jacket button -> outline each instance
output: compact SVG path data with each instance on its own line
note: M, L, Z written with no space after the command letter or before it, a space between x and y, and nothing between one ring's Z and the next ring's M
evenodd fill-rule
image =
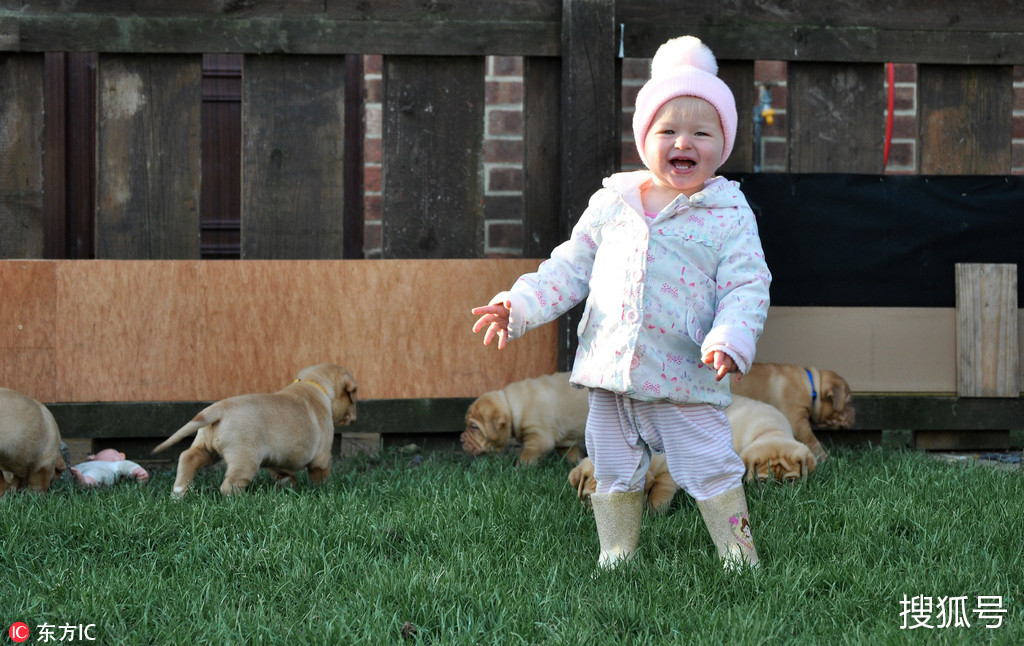
M627 319L630 323L634 323L638 320L639 316L637 310L630 310L627 314Z

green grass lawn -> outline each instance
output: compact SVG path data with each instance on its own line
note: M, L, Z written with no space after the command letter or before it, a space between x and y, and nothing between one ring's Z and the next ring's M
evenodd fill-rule
M220 470L206 470L183 501L170 498L173 472L156 472L146 487L128 481L100 491L83 491L62 480L47 495L19 494L0 499L0 602L2 629L19 620L31 627L35 644L42 624L56 627L95 624L90 634L101 644L402 644L899 644L1024 643L1024 471L944 463L920 453L866 449L834 449L832 458L800 484L748 487L750 512L762 566L757 572L724 573L694 503L680 492L666 516L645 515L640 550L632 563L608 573L595 569L598 547L592 514L577 502L567 482L568 465L553 459L531 469L515 469L509 456L478 458L442 453L421 456L396 452L338 462L327 484L315 489L304 475L295 491L277 489L263 474L245 495L226 500L219 495ZM980 597L1000 597L1003 626L992 630L974 613ZM954 597L966 597L962 608L971 627L941 627L941 611ZM916 622L901 602L917 597L917 618L935 628L900 629Z

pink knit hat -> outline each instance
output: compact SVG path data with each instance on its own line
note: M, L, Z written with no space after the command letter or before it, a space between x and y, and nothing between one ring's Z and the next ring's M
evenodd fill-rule
M703 99L710 103L719 114L724 135L724 145L721 163L725 162L733 149L737 126L737 112L734 96L726 84L717 76L718 68L717 62L711 50L697 38L690 35L669 40L660 46L651 62L651 78L641 89L637 96L633 122L634 137L642 162L648 167L648 162L644 153L644 140L657 111L668 101L681 96L691 96Z

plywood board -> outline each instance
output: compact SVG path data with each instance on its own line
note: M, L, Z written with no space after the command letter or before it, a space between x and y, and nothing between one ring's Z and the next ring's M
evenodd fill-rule
M0 275L0 387L10 388L44 401L52 400L55 396L55 372L54 351L55 329L54 313L56 309L55 264L50 261L2 261Z
M957 326L956 348L957 354L957 394L966 397L1017 397L1020 392L1020 371L1018 341L1018 311L1017 266L1013 264L991 264L957 263L955 267L956 276Z
M556 370L557 324L546 325L499 352L471 332L473 306L483 304L523 273L535 269L540 260L243 261L0 261L0 288L5 297L0 320L0 385L25 391L44 401L206 401L247 392L273 391L284 385L305 365L329 360L351 368L366 399L394 399L472 397L515 380ZM808 365L840 372L857 392L956 393L955 308L771 308L756 360Z
M956 312L954 308L865 308L771 307L764 332L758 344L756 361L793 363L836 371L848 381L855 392L938 392L951 393L956 391L955 344Z
M556 325L544 326L500 351L482 345L482 335L473 335L471 307L487 303L494 294L509 287L520 274L535 269L540 260L322 261L41 261L26 264L33 274L23 274L26 263L0 262L0 276L6 293L20 295L0 314L0 348L25 350L18 356L5 351L0 374L45 401L204 401L243 393L274 391L287 384L304 365L332 361L347 366L357 378L364 399L473 397L517 379L553 372L556 367ZM49 391L45 387L47 369L52 374ZM28 347L21 339L36 335Z

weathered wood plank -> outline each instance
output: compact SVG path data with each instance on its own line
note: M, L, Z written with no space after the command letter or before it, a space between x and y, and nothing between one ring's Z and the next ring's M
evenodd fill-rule
M655 45L679 34L694 34L709 42L714 42L716 55L738 60L774 60L812 62L882 63L897 62L958 65L966 62L985 65L1024 64L1024 32L966 32L886 29L808 25L731 25L677 24L662 22L650 24L627 23L625 52L628 57L644 58L652 56Z
M956 263L957 338L956 342L957 364L957 394L963 397L1018 397L1021 390L1018 339L1017 266L1009 264L978 264Z
M40 258L43 254L43 132L44 128L43 55L0 54L0 258Z
M813 63L790 63L788 67L788 113L790 145L789 166L792 173L847 173L880 174L883 169L884 127L884 68L880 65L848 65Z
M962 398L951 395L936 395L893 393L889 394L854 392L852 402L857 412L852 430L903 430L946 431L1019 429L1024 418L1024 398Z
M483 138L485 93L483 57L384 57L383 133L383 174L382 251L384 258L470 258L483 256Z
M616 8L619 16L649 23L671 24L686 21L693 24L724 25L730 28L754 28L758 26L778 24L836 27L887 28L898 30L927 30L973 32L1018 31L1024 29L1024 19L1015 0L986 0L983 11L960 4L930 0L902 0L896 4L889 0L834 0L824 3L819 0L791 0L769 3L758 0L688 0L684 1L616 0ZM686 11L671 11L685 6Z
M738 118L737 131L733 151L719 172L727 177L730 173L743 172L752 172L754 166L753 111L758 99L754 82L754 61L731 61L719 60L719 69L718 76L728 85L734 96L736 103Z
M233 2L212 2L206 0L99 0L28 0L15 3L23 15L95 15L153 17L184 17L191 16L247 18L283 15L325 15L348 20L395 20L406 19L442 21L505 18L528 18L534 20L558 20L559 0L504 0L500 3L482 3L477 0L456 0L449 2L423 2L419 0L392 0L374 3L345 0L288 0Z
M45 193L44 208L44 246L43 257L52 259L68 257L67 186L67 149L66 128L67 80L66 53L46 53L44 57L44 125L46 136L44 142L44 160L43 189Z
M344 219L345 61L344 57L280 56L250 56L245 59L243 110L243 194L241 243L243 259L338 259L344 256Z
M523 84L523 133L524 149L523 172L523 257L545 258L564 239L560 221L561 205L561 173L560 169L561 151L560 135L561 121L561 61L555 58L527 57L524 61Z
M415 15L399 20L336 19L324 16L272 15L242 18L218 16L149 17L82 14L42 16L0 12L0 31L9 35L0 39L0 50L34 52L57 51L95 51L107 53L194 53L301 54L472 55L518 55L553 56L559 54L559 26L557 21L525 18L466 20L434 20ZM493 3L477 3L478 7L493 7Z
M559 56L561 3L557 0L528 0L494 3L460 0L445 3L403 2L374 3L328 2L247 3L161 2L140 4L128 1L100 3L99 8L77 11L54 1L20 3L16 11L0 10L0 49L27 51L172 52L211 53L353 53L455 55L464 53L545 56ZM693 33L715 44L715 51L722 59L933 63L1024 64L1024 16L1012 0L999 0L986 5L986 11L961 11L959 7L919 0L897 6L879 0L869 9L847 0L840 4L803 1L768 7L755 0L722 3L642 2L615 2L615 22L626 24L625 52L628 57L649 58L660 42L684 33Z
M919 137L919 166L922 174L951 175L1009 175L1012 162L1013 68L1007 65L982 67L920 65L918 69Z
M182 259L199 257L201 66L198 56L103 56L100 61L99 79L98 170L96 232L96 254L98 258L144 259Z

